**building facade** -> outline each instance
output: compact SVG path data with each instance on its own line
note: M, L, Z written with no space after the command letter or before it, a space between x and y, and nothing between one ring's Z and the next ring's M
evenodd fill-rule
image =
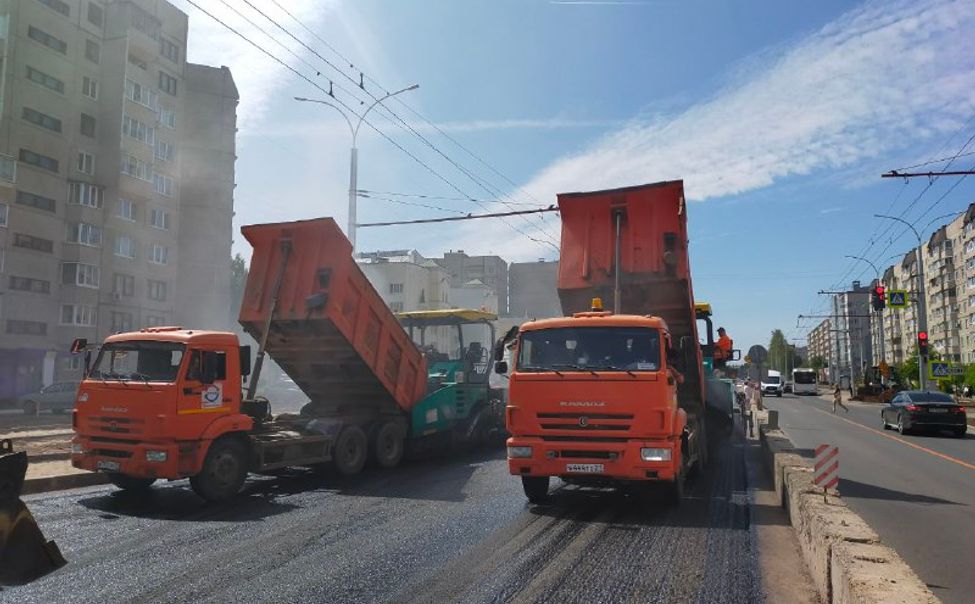
M527 318L542 318L563 316L557 290L559 261L550 262L542 260L537 262L511 263L508 268L509 282L509 316Z
M227 217L232 215L233 148L236 90L219 103L220 136L205 142L198 123L188 118L197 103L214 104L203 96L209 85L186 60L187 16L163 0L0 0L0 273L0 400L33 390L54 380L80 378L81 360L66 353L73 337L96 341L114 332L177 322L182 283L200 284L202 271L214 276L222 254L229 274L231 234ZM180 231L195 227L204 230L220 244L194 250L187 258ZM191 146L211 145L208 161L219 153L209 170L198 171ZM214 306L229 302L229 288L220 283L204 302ZM182 209L209 206L205 212L189 212L190 228ZM212 266L203 267L197 254L208 254ZM203 182L215 178L222 184L209 190Z
M809 332L807 338L808 354L807 365L811 365L814 358L820 358L825 362L825 366L818 377L822 380L825 380L828 373L833 364L831 354L832 350L830 344L830 329L831 323L829 319L825 319Z
M462 250L446 252L442 257L433 260L445 269L449 275L451 287L460 288L474 280L479 281L496 292L498 300L498 313L502 315L508 314L508 264L501 257L492 255L478 256L469 256Z
M850 290L832 296L832 318L830 332L831 359L829 375L832 382L842 382L849 378L855 382L862 379L865 367L872 363L872 341L870 333L871 324L870 319L871 310L870 297L871 287L861 285L859 281L854 281Z

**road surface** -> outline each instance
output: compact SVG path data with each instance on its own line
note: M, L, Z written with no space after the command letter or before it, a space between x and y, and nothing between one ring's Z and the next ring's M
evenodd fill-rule
M0 601L25 603L145 601L392 602L756 602L764 600L757 537L765 529L788 527L774 509L757 510L749 505L747 458L758 458L753 446L738 439L723 446L711 470L689 485L690 497L679 510L621 495L561 487L547 506L528 506L516 479L508 475L502 453L411 463L392 472L373 471L352 479L325 478L308 473L251 480L239 500L220 506L206 506L181 482L158 486L147 498L128 496L106 486L25 498L48 537L57 540L70 565L33 584L0 592ZM772 589L803 583L800 561L772 553L780 562ZM786 544L789 555L794 555L795 545Z
M946 604L970 602L975 591L975 576L970 567L975 545L975 434L959 439L946 435L902 435L881 429L879 404L849 402L850 412L833 415L826 397L794 397L786 395L782 398L764 398L768 407L779 411L779 424L803 454L812 457L815 446L824 443L838 445L840 453L840 492L845 501L879 533L884 542L893 547Z

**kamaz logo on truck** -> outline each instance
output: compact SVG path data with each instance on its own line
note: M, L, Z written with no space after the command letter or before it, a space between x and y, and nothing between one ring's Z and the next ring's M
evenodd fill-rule
M564 401L560 402L560 406L565 407L602 407L606 406L606 402L594 401Z

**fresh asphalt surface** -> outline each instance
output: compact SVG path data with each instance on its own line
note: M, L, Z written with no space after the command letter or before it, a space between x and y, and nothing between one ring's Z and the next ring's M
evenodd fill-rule
M813 458L815 447L821 443L839 446L839 490L844 500L878 532L883 541L894 548L945 603L971 602L975 588L975 572L971 571L975 548L975 436L971 431L964 439L935 434L902 435L882 428L879 404L851 402L848 415L840 409L834 417L830 403L823 397L794 397L788 394L781 398L765 398L766 406L779 411L779 424L803 454Z
M518 480L508 474L502 451L410 463L392 472L371 471L349 480L304 473L250 480L239 500L209 507L193 495L185 481L157 486L149 496L133 497L105 486L25 497L47 537L57 541L70 564L33 584L0 591L0 602L241 601L284 602L713 602L750 603L764 600L745 467L746 446L738 436L722 445L708 472L689 484L689 499L678 509L620 494L582 490L562 485L547 506L528 505Z

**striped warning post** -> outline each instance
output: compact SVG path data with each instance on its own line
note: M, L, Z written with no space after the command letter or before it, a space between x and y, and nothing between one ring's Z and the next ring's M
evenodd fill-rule
M815 449L815 460L813 481L817 486L821 487L825 490L835 488L839 482L838 471L839 462L838 457L838 447L832 445L822 444Z

